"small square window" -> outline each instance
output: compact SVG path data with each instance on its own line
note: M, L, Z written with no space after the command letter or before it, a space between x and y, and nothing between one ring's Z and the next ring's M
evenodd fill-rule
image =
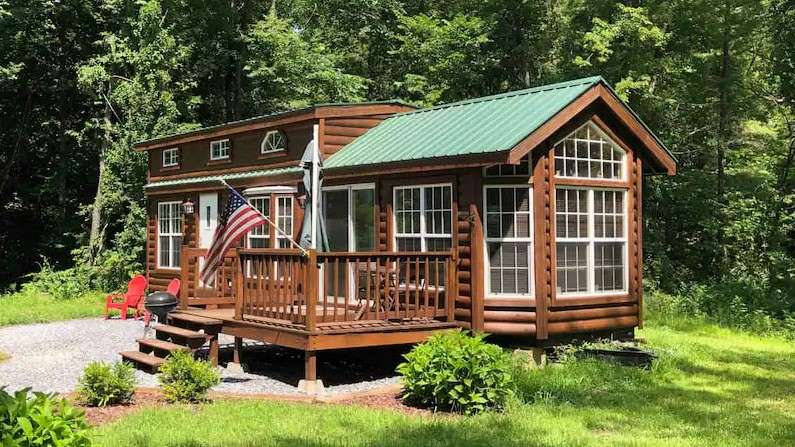
M164 150L163 153L162 166L165 168L170 167L174 167L179 165L179 148L170 148Z
M228 159L230 156L230 140L226 139L224 140L214 141L210 143L210 160L219 160Z

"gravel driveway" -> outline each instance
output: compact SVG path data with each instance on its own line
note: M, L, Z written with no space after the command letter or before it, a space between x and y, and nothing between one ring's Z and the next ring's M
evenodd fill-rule
M119 351L137 350L136 338L143 336L143 322L134 320L81 319L42 324L11 326L0 329L0 351L10 354L10 359L0 363L0 386L7 386L11 390L30 387L37 391L60 392L73 391L84 367L93 360L120 361ZM244 359L256 374L234 374L221 367L222 381L213 391L248 393L302 394L295 386L302 375L303 353L274 346L246 343L247 349L244 353ZM319 376L326 382L326 394L333 394L371 389L398 382L393 372L400 352L390 354L385 362L374 362L372 352L350 352L321 357ZM157 378L147 373L136 371L139 387L154 387L158 385ZM228 349L222 349L222 362L231 355ZM232 344L232 339L222 335L221 344Z

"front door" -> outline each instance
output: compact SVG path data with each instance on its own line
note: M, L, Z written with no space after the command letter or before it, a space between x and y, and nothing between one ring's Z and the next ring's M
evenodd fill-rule
M199 204L200 229L199 248L208 248L211 246L213 237L218 223L218 193L204 193L200 195Z
M203 248L207 249L211 246L216 228L218 224L218 194L214 192L212 193L201 193L199 199L199 248ZM199 268L204 268L205 257L199 258ZM199 285L206 286L203 282Z

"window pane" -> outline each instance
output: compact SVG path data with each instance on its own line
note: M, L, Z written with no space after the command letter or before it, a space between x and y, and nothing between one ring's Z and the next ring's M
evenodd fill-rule
M349 226L348 218L349 214L348 205L348 189L324 192L324 205L329 247L331 251L349 251Z
M555 167L556 175L566 177L597 178L621 178L625 155L623 150L606 137L602 133L594 124L589 122L555 146Z
M560 293L585 292L588 290L587 283L587 272L588 268L587 261L587 243L562 243L558 242L556 250L557 290Z
M595 267L594 271L595 287L597 291L620 291L624 289L624 242L612 243L598 243L594 244L594 257Z
M530 243L497 242L487 243L490 268L489 293L494 294L518 294L525 295L531 292L530 284L531 274L531 260L532 252Z
M374 189L363 189L361 190L353 190L354 214L354 227L355 249L359 251L371 251L375 249L375 226L374 203Z
M397 248L398 251L421 251L421 238L414 238L400 237L396 238Z

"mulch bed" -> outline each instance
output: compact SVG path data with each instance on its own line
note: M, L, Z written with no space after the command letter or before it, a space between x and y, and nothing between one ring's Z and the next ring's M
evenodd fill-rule
M250 395L219 393L211 393L210 398L216 400L223 399L246 400L269 400L312 403L324 405L350 405L395 411L408 415L419 416L426 416L434 414L431 410L407 406L400 398L400 388L396 386L390 386L381 389L365 392L323 397L271 395L266 394L256 395ZM155 407L166 407L170 405L165 399L161 391L154 389L141 389L136 390L132 404L103 407L86 407L76 403L85 411L87 422L92 426L96 426L108 424L140 409Z

